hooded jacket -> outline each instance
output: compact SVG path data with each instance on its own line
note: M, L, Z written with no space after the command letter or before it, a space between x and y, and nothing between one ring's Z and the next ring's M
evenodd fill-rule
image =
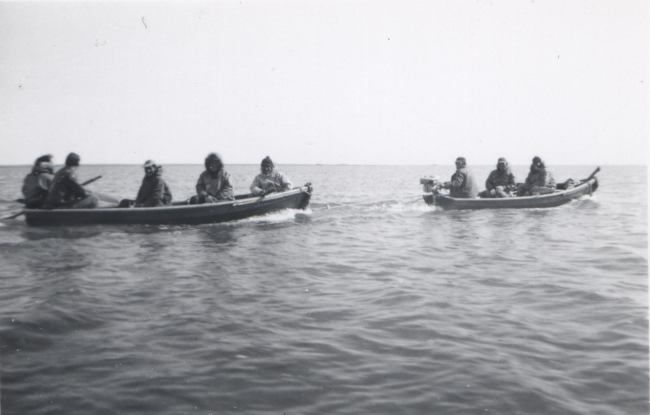
M279 191L285 191L293 189L293 185L287 176L277 170L273 169L271 173L267 175L263 174L258 174L251 185L250 190L253 195L258 195L268 190Z
M149 207L164 206L170 204L172 199L171 191L162 178L162 167L157 167L156 172L151 176L144 176L142 183L135 201L137 207Z
M545 165L542 161L540 167L531 166L530 171L526 179L525 183L526 187L530 190L534 187L547 187L554 188L556 185L555 181L551 173L546 169Z
M56 207L74 202L78 200L86 198L88 194L82 186L78 183L75 172L68 166L62 168L54 175L47 199L47 204L52 207Z
M40 208L46 200L54 177L52 168L50 165L38 164L32 167L32 172L25 177L22 192L25 197L25 203L27 208Z
M509 188L514 189L516 186L515 176L512 173L508 165L506 163L506 167L502 170L496 169L491 172L488 177L485 183L486 190L490 191L498 186L502 186L505 188Z
M217 154L209 156L205 161L206 170L202 172L197 182L196 187L197 196L203 193L221 200L234 200L234 196L233 187L231 183L231 175L223 168L223 163ZM208 164L212 156L212 159L216 158L221 165L221 169L216 173L212 173L208 168Z

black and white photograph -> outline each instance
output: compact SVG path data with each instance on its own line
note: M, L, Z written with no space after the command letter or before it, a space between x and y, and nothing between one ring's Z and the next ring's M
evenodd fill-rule
M648 138L650 134L650 2L643 0L436 0L0 1L0 415L108 414L143 415L481 415L650 415L648 259Z

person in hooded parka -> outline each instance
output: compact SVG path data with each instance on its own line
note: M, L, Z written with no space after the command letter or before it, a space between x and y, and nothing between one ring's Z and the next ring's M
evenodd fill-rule
M516 184L515 177L510 170L507 160L503 157L498 159L497 168L490 173L485 184L486 190L478 194L482 198L501 198L512 197L512 191L516 190Z
M43 207L47 199L47 197L54 175L51 155L44 155L35 160L31 173L26 176L23 183L22 192L24 196L25 207L29 209L38 209Z
M210 153L206 158L204 163L206 171L202 172L197 182L196 187L197 195L191 197L189 204L214 203L224 200L234 200L234 192L230 174L225 170L223 162L220 156L216 153Z
M135 200L125 199L120 202L119 207L156 207L165 206L171 204L172 198L171 191L162 177L163 170L162 166L158 165L152 160L147 160L144 165L145 176L143 180Z
M553 176L550 171L549 172L541 158L537 156L533 158L529 173L526 179L525 183L519 184L517 191L517 196L527 196L553 193L557 187Z
M258 174L251 185L250 190L253 195L262 196L274 192L280 192L294 189L292 183L286 175L276 170L273 162L268 156L261 161L261 174Z

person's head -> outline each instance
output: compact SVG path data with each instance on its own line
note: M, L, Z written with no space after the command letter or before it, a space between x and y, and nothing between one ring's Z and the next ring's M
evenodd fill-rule
M44 172L45 171L52 173L53 173L53 169L52 160L53 156L48 154L49 155L44 155L36 159L34 164L34 168L38 171Z
M218 173L223 167L223 163L220 156L216 153L210 153L205 160L205 167L207 171L214 174Z
M508 165L507 160L504 158L502 157L498 159L497 165L497 169L501 171L507 169Z
M455 162L457 169L460 169L466 166L466 159L463 157L458 157Z
M272 160L268 156L262 160L261 165L261 172L266 175L270 174L273 170L275 166Z
M66 167L75 168L79 166L80 158L80 156L73 152L70 152L66 158L65 163Z
M535 156L532 161L531 169L533 169L537 170L541 168L544 168L544 164L540 157L536 156Z
M144 164L143 166L145 173L146 177L150 177L156 174L158 170L158 166L156 165L155 161L151 160L147 160Z
M44 155L36 159L34 164L36 165L47 164L51 164L53 156L49 154L48 155Z

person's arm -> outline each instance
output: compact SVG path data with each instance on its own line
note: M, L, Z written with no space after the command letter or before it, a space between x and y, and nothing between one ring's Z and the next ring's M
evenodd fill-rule
M216 197L219 199L230 200L234 199L234 194L233 187L230 181L230 175L227 171L223 173L222 184L221 189L217 193Z
M509 173L508 176L508 181L506 190L513 191L517 189L516 180L515 176L511 173Z
M489 191L496 188L493 183L493 172L491 172L488 177L488 178L485 183L485 189Z
M62 177L62 180L66 186L71 190L75 197L82 199L87 197L89 195L82 186L76 180L68 170Z
M459 189L462 185L464 181L465 177L465 173L463 172L457 172L452 176L452 180L450 183L450 188L453 189Z
M548 174L545 170L541 170L539 173L537 180L533 183L534 186L545 187L547 183L547 174Z
M156 177L152 186L152 191L151 189L150 195L147 201L145 201L145 205L151 207L161 206L164 204L163 199L164 199L165 185L164 181L160 177Z
M282 191L286 191L291 190L293 189L293 185L289 179L285 174L280 173L280 175Z
M259 176L260 175L257 175L252 183L250 187L250 190L253 195L260 195L265 192L264 191L261 187L261 182Z
M142 182L139 190L135 200L135 204L138 206L142 205L146 200L146 177Z
M534 179L534 175L533 171L530 171L527 176L525 183L528 187L531 187L533 185Z
M53 175L44 173L39 175L39 184L42 189L44 189L44 190L46 194L49 190L51 186L53 179Z
M200 195L206 196L207 194L206 188L205 184L203 180L203 175L202 173L199 177L199 178L196 185L196 191L197 195L202 196Z
M172 195L171 190L167 184L163 181L164 191L163 195L164 199L163 201L163 205L167 205L171 203L172 201Z

